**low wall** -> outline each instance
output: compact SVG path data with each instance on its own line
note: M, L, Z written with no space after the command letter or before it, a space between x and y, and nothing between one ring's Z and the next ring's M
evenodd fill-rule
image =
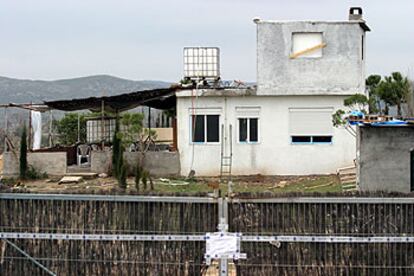
M386 127L371 127L366 126L359 127L357 141L358 148L357 165L357 170L359 186L362 191L375 191L410 192L410 151L414 146L414 128L405 126L403 127L394 126Z
M28 153L28 161L29 165L33 166L37 171L41 172L45 172L49 175L63 175L66 173L67 165L67 152L34 152L32 153Z
M45 172L49 175L64 175L66 172L66 163L67 161L66 152L29 152L27 156L28 162L29 165L34 167L37 171L41 172ZM3 175L6 177L14 177L19 175L19 153L5 152L3 155Z
M19 175L19 157L18 153L15 154L11 152L4 152L3 155L3 175L6 177L14 177Z
M111 171L112 157L112 152L110 151L92 151L91 154L91 161L90 159L91 165L91 170L92 172L101 173L108 173Z
M159 151L160 152L152 151L146 153L143 164L144 169L148 170L152 175L161 177L164 176L175 176L179 175L180 170L180 166L179 153L175 152ZM91 171L98 173L109 173L111 168L112 156L112 152L105 152L93 151L91 157ZM134 174L133 173L136 167L141 154L137 152L124 152L124 160L130 174Z

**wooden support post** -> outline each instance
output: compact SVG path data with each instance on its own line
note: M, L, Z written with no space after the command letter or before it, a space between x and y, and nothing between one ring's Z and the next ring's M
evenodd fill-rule
M150 138L151 126L151 107L148 106L148 138Z
M175 116L172 120L173 136L173 140L172 151L176 151L178 150L177 133L177 121Z
M77 143L80 143L80 115L78 112L77 117Z
M105 136L104 138L105 132L105 127L104 123L105 125L104 113L105 109L104 100L102 100L101 105L101 132L102 146L102 150L104 149L105 143Z
M53 117L52 110L49 110L49 147L51 148L53 145L53 139L52 135L53 129Z
M29 141L28 146L29 151L31 151L32 147L32 110L29 110L29 126L28 141Z
M5 109L5 129L4 127L5 131L4 144L4 152L7 152L8 151L7 146L7 141L8 137L7 139L8 131L8 111L6 106Z

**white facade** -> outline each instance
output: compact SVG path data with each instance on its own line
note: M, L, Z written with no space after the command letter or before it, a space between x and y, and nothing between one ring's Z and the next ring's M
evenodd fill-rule
M177 93L177 109L178 149L180 153L181 174L186 175L193 169L197 175L220 175L221 149L225 148L224 155L229 155L229 148L232 143L232 174L237 175L261 174L266 175L302 175L335 173L337 168L352 165L356 156L356 140L344 129L333 128L332 115L336 110L344 108L343 103L345 98L356 93L365 93L365 31L370 30L361 19L341 22L280 22L255 20L257 27L257 64L258 74L257 89L237 89L184 91ZM196 117L197 124L196 131L192 131L194 124L192 117L196 115L205 115Z
M232 124L233 174L240 175L262 174L267 175L301 175L334 173L337 168L351 165L355 156L355 139L345 129L338 129L331 126L332 143L292 143L290 124L290 109L295 108L319 110L335 110L342 107L344 97L332 96L282 96L278 97L266 96L213 96L199 97L194 101L189 97L182 95L178 98L177 108L178 128L178 147L180 152L181 168L181 175L187 175L192 168L199 175L218 175L220 170L222 134L219 143L191 143L191 116L195 105L195 114L220 114L220 126L225 125L226 136L229 140L229 126ZM258 117L258 143L239 143L238 117ZM225 141L226 150L229 151L229 141ZM253 114L249 114L248 109L254 110Z

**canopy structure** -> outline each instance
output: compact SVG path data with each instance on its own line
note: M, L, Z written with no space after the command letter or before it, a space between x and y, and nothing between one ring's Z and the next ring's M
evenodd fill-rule
M112 96L94 97L68 100L46 101L44 104L50 108L65 111L71 111L88 109L95 112L102 111L103 107L105 111L112 112L120 112L144 105L153 108L165 110L174 108L176 104L176 98L175 93L176 91L186 89L179 86L173 86L169 88L165 88L139 91Z

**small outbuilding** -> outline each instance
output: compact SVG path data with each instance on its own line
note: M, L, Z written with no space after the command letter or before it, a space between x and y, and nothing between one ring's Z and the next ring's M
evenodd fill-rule
M358 127L357 142L357 181L362 191L383 191L408 193L414 191L414 125L408 124L401 124L399 125L362 125Z

